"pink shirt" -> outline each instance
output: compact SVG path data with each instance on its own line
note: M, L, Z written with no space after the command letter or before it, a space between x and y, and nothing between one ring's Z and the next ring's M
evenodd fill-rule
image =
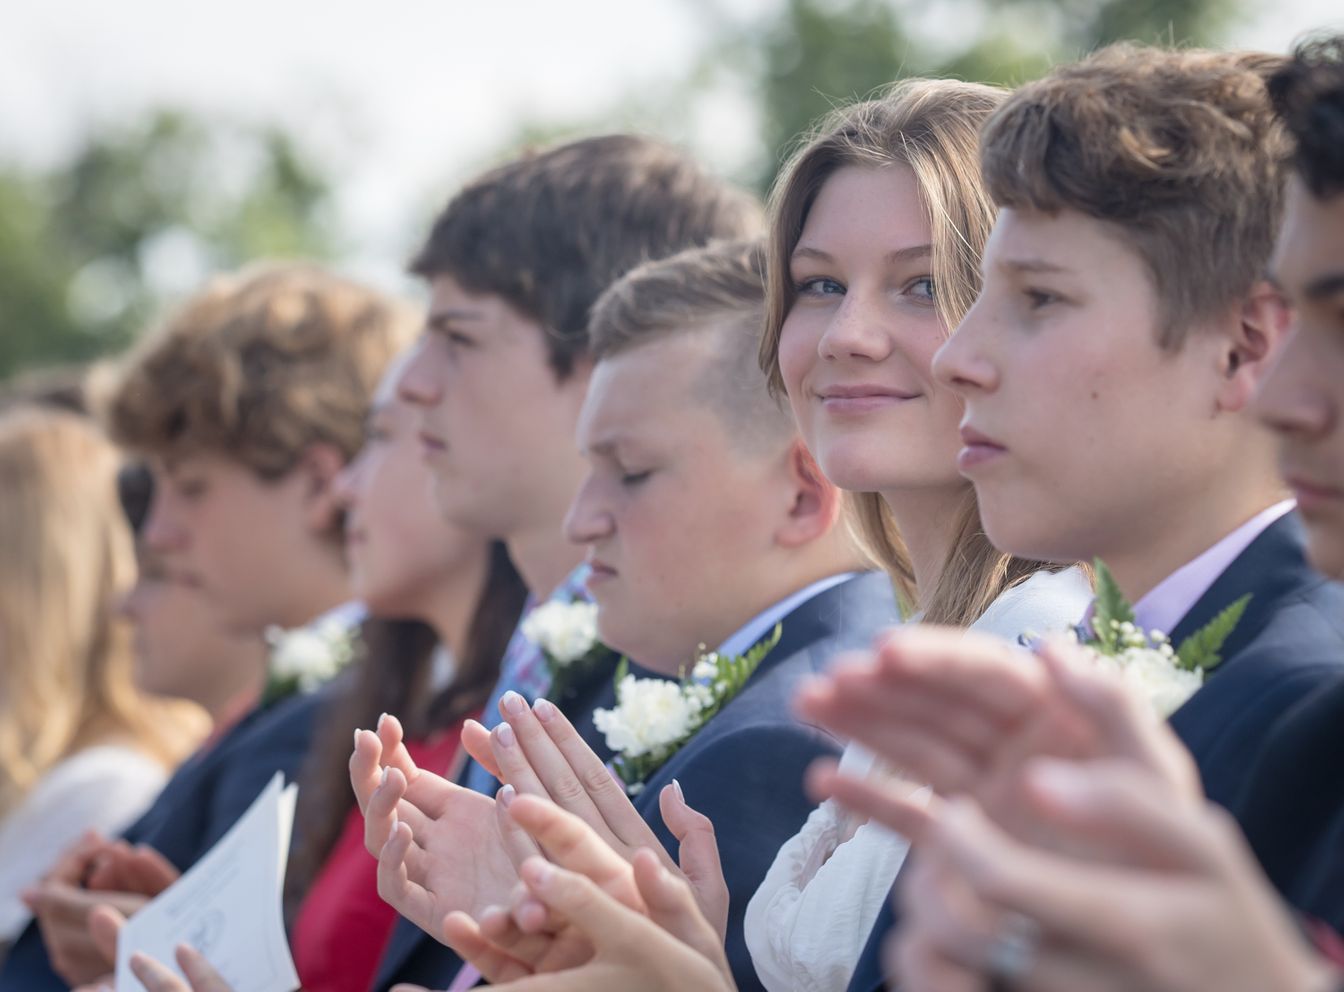
M1288 499L1280 502L1260 512L1194 559L1172 573L1134 604L1136 623L1145 633L1156 629L1169 636L1172 631L1221 575L1250 544L1275 522L1295 508L1295 501Z

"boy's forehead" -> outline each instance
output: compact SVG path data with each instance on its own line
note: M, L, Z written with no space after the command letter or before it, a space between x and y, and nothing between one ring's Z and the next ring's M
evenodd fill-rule
M594 369L580 420L580 430L589 444L599 443L594 435L620 427L664 423L682 418L700 405L695 400L694 391L704 378L705 364L711 357L699 335L676 335L632 347L599 361Z
M1313 196L1300 181L1295 178L1289 184L1284 220L1271 264L1272 274L1285 290L1294 295L1333 296L1342 291L1337 281L1344 275L1344 193L1326 200L1320 200Z

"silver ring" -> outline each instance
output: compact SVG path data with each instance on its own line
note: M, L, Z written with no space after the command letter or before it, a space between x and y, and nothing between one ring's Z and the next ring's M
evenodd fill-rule
M1041 934L1039 925L1032 918L1017 912L1009 911L1004 914L1000 930L989 947L986 957L986 971L996 980L995 987L999 987L999 983L1009 984L1030 974L1036 957Z

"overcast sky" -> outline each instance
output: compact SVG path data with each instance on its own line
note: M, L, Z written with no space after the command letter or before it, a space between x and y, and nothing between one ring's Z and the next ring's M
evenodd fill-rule
M422 221L423 206L501 145L518 118L573 120L598 114L623 94L681 77L708 30L690 0L382 0L230 0L226 3L191 0L4 0L0 33L0 158L40 164L66 154L92 126L167 105L252 120L278 119L293 128L307 145L336 159L340 211L346 226L359 241L362 268L395 268ZM1239 30L1234 42L1282 52L1301 32L1332 22L1343 27L1338 0L1270 0L1270 11ZM738 165L744 146L730 139L727 120L720 134L697 143L720 169ZM777 0L733 0L747 15Z

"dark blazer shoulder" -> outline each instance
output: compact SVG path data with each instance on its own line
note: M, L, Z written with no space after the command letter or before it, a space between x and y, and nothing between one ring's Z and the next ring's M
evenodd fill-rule
M184 871L209 849L245 811L277 770L294 780L307 753L316 720L328 701L325 692L294 696L251 712L206 753L193 758L173 777L150 809L125 833L128 840L153 846Z
M1249 771L1273 727L1283 714L1320 686L1344 671L1344 588L1313 571L1305 558L1305 536L1296 514L1290 513L1267 528L1221 575L1172 633L1177 644L1243 595L1251 596L1242 619L1224 646L1222 663L1209 674L1205 686L1171 717L1171 725L1194 755L1209 798L1235 811Z

